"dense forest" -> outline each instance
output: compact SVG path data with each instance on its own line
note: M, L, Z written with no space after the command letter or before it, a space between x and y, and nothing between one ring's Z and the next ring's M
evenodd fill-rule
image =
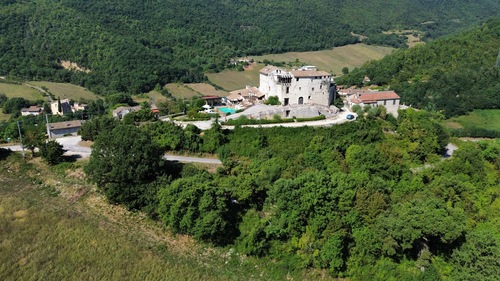
M192 125L183 129L170 122L157 122L139 127L107 121L108 116L85 123L86 137L95 139L90 160L84 171L112 203L122 204L133 210L141 210L160 220L174 232L192 235L198 239L215 245L232 247L239 254L270 258L282 268L292 271L307 268L325 269L331 276L348 277L352 280L494 280L499 276L500 244L499 220L500 146L499 141L463 142L451 157L443 156L444 147L449 141L448 133L440 124L440 114L411 110L402 111L397 119L380 111L354 122L327 128L239 128L226 132L216 123L204 133ZM166 163L158 151L217 152L224 165L211 173L191 165L173 168Z
M431 39L467 27L497 14L500 4L494 0L485 0L480 3L456 0L441 2L423 0L359 1L326 0L276 1L243 0L239 1L201 1L158 0L148 1L94 1L72 0L50 1L41 0L31 1L0 0L0 75L14 78L71 82L85 87L99 94L119 92L134 93L150 91L156 85L174 81L189 82L204 80L203 71L221 71L232 56L325 49L357 42L357 37L352 36L351 32L368 36L375 43L401 45L400 41L392 35L383 35L380 31L392 29L415 29L425 32L425 39ZM63 60L75 63L85 71L67 71L60 66Z
M415 107L431 110L442 110L446 117L464 114L474 109L500 109L500 66L498 58L500 54L500 17L488 21L480 27L460 34L439 39L425 45L415 47L405 50L399 50L379 61L372 61L344 76L336 80L341 84L362 86L363 77L366 75L371 79L370 84L382 86L390 85L402 98L402 102Z

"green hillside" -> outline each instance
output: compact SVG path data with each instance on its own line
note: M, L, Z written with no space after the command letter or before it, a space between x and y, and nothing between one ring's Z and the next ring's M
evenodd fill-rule
M418 46L407 50L400 50L379 61L373 61L337 80L338 83L350 85L361 84L364 76L369 76L372 84L384 85L388 84L402 96L402 102L415 107L433 110L442 110L446 117L464 114L474 109L500 109L500 70L497 60L500 48L500 17L489 21L480 27L454 36L449 36L422 46Z
M157 83L164 84L174 81L187 82L198 82L204 79L203 71L218 71L224 68L230 57L242 55L255 55L293 51L309 51L329 48L357 42L357 37L352 36L351 32L368 36L368 43L402 46L396 35L383 35L381 31L392 29L417 29L425 32L428 39L470 26L496 14L500 7L500 2L493 0L485 0L480 4L463 0L453 0L436 3L424 0L416 1L375 1L307 0L269 1L247 0L238 1L166 0L139 1L87 0L36 1L0 0L0 7L0 75L15 77L26 80L48 80L56 82L69 82L83 86L97 94L113 92L149 92ZM82 71L68 71L61 66L61 61L74 62Z

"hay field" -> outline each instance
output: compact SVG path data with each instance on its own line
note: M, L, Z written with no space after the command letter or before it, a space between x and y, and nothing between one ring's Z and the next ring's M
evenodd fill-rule
M25 99L33 101L40 99L44 100L44 97L41 92L38 91L25 85L12 84L4 83L0 83L0 93L4 93L8 98L19 97L25 98Z
M275 54L253 57L254 61L273 60L279 62L295 62L297 58L301 62L307 65L316 65L318 69L323 70L335 75L340 75L343 67L347 67L350 69L361 66L367 61L379 59L392 52L395 48L360 44L355 44L336 48L329 50L306 52L292 52L281 54ZM236 70L225 71L218 73L205 73L209 80L225 89L225 90L230 91L243 88L247 85L258 86L259 82L258 71L265 65L258 63L240 72Z
M261 63L254 63L243 71L231 70L225 70L219 73L207 73L205 74L210 81L214 83L228 91L232 91L245 88L247 85L252 86L259 86L259 70L263 68L265 65Z
M30 84L40 87L44 86L48 88L50 92L56 96L62 99L72 99L77 101L81 98L88 100L94 100L98 98L98 96L84 88L83 87L67 83L58 83L43 81L31 81Z
M164 86L175 98L182 99L190 99L195 96L196 96L200 95L193 90L182 84L178 83L170 83Z
M215 87L209 84L203 83L192 83L190 84L186 84L187 87L204 96L216 95L217 96L227 96L229 93L226 91L216 89Z

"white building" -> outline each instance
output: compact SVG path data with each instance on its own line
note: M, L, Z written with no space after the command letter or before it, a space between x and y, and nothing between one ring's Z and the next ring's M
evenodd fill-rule
M21 115L23 116L34 115L36 116L41 115L42 111L42 108L37 106L31 106L28 108L22 108L21 111Z
M289 71L273 66L267 66L260 70L260 82L259 91L264 94L266 99L272 96L277 96L282 105L286 106L289 105L312 104L316 105L329 106L333 100L334 90L334 85L332 75L324 71L319 71L313 66L306 66L299 69Z
M393 115L397 117L397 111L400 106L400 98L395 91L380 91L350 90L347 96L348 106L351 107L354 105L359 105L362 107L366 105L372 106L385 106L388 113L392 113Z

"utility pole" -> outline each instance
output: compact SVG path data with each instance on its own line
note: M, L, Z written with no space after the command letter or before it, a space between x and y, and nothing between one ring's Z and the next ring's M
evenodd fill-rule
M17 121L17 124L20 138L22 151L23 159L27 158L26 157L23 143L22 135L20 127L20 123L21 122Z
M48 119L48 114L45 114L46 120L46 130L47 128L48 139L52 138L51 137L50 129L50 125Z

